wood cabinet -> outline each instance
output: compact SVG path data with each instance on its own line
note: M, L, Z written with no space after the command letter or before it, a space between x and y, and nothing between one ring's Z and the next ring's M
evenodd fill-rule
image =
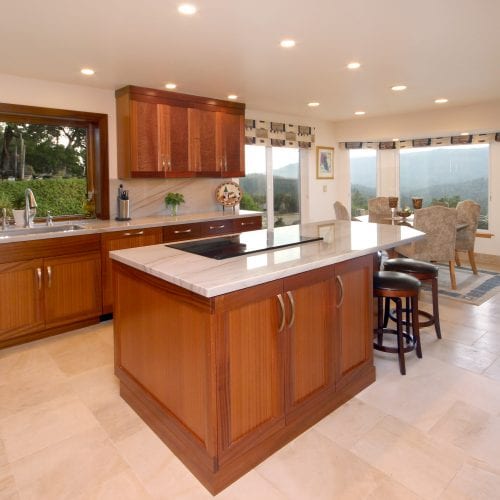
M0 258L0 292L2 299L2 314L0 314L0 347L28 341L62 331L98 321L102 311L101 290L101 262L99 248L100 235L92 235L4 244Z
M244 176L244 105L237 103L139 87L129 86L116 91L118 150L118 172L120 178L141 177L179 177L202 176L225 177Z
M103 314L111 313L113 309L112 272L111 260L108 253L112 251L162 243L162 228L143 228L141 229L136 229L108 232L101 235L102 278L102 294Z
M206 298L114 261L116 302L115 313L115 372L120 380L121 394L211 492L215 494L375 380L371 351L371 288L372 260L369 256L303 273L212 298Z

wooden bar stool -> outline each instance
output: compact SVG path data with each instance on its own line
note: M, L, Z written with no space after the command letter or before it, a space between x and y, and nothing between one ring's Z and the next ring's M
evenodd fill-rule
M421 284L419 280L407 274L390 271L379 271L374 273L373 284L373 295L377 298L378 312L377 328L373 330L376 340L373 345L374 349L385 352L398 353L400 371L403 376L406 372L404 354L416 349L417 358L422 358L422 354L419 331L418 310L418 295ZM396 304L396 329L384 328L384 299L391 299ZM383 334L392 334L397 336L397 347L383 346ZM406 299L406 320L404 323L402 298ZM406 330L402 329L406 323ZM403 344L406 339L406 346Z
M386 260L384 264L384 270L390 271L401 272L412 276L422 282L430 282L432 291L432 314L426 311L419 310L419 316L423 316L428 319L419 322L419 327L421 328L434 325L437 337L441 339L441 335L439 314L438 293L438 267L430 263L408 258L395 258Z

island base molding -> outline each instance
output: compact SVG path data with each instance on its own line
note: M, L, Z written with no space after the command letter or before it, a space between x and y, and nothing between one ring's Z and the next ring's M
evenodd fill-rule
M219 465L216 459L209 460L204 450L193 445L193 441L185 437L183 432L178 433L175 424L165 413L165 408L146 393L140 386L129 379L127 382L120 381L120 395L136 412L205 487L211 494L216 495L267 458L336 409L351 399L357 394L375 381L375 367L366 367L352 382L330 396L320 405L295 415L294 419L270 437L257 444L252 448L231 460Z

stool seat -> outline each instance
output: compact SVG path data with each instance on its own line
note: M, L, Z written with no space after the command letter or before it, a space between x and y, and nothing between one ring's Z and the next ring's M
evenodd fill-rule
M437 337L441 340L441 335L439 315L438 292L438 267L430 263L409 258L393 258L385 261L384 266L384 270L405 273L424 282L430 282L432 291L432 314L426 311L419 310L419 315L424 317L426 321L419 321L419 327L421 328L434 325Z
M418 357L422 357L419 329L418 314L418 298L421 282L413 276L399 272L383 270L375 272L373 276L373 293L377 300L377 308L378 316L377 327L373 330L377 340L373 344L374 349L385 352L398 353L400 371L403 376L406 372L404 354L415 349ZM385 309L388 315L390 300L396 304L396 329L387 328L386 316L383 310L384 298L386 303ZM397 347L383 345L383 338L385 334L395 335L397 339ZM403 308L402 298L406 298L406 321L402 322ZM402 327L406 325L406 331Z

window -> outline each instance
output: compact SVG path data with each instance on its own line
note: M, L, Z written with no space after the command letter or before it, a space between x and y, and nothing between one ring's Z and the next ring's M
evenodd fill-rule
M240 179L240 185L244 193L241 204L241 209L256 210L264 212L263 221L263 227L275 227L296 224L300 223L300 171L299 148L268 147L247 145L245 151L246 177Z
M109 217L109 193L107 139L107 115L35 107L0 104L0 204L9 208L22 208L24 204L24 193L26 188L32 189L37 201L37 217L45 217L49 209L53 216L68 216L79 217L93 213L103 219Z
M423 198L423 207L438 203L443 203L450 207L455 207L460 200L470 199L475 201L481 205L481 212L479 228L488 229L489 169L489 144L468 145L416 148L400 150L400 207L411 206L411 196L418 196Z
M350 157L351 196L351 214L353 217L364 214L368 209L368 199L375 197L377 190L377 154L376 150L368 149L349 149Z

